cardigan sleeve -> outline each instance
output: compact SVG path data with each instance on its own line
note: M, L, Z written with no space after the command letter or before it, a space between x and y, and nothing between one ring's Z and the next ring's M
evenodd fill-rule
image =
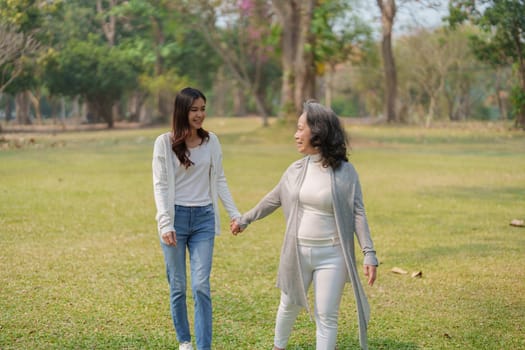
M374 248L365 211L364 202L359 179L358 176L355 184L354 205L354 215L355 231L359 244L364 255L364 264L369 265L378 266L378 262Z
M167 232L174 230L172 221L169 212L170 208L169 203L169 194L168 175L166 151L165 143L161 134L156 140L154 146L152 165L154 197L157 211L156 216L159 234L161 235Z

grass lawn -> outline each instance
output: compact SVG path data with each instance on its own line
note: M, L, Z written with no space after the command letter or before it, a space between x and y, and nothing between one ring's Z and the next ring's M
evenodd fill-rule
M381 264L375 287L365 287L372 309L369 336L370 349L525 349L525 228L509 226L511 219L525 219L525 133L481 126L421 129L417 127L349 126L353 146L351 158L360 175L372 234ZM162 253L157 239L151 176L152 141L165 129L145 129L0 136L0 146L13 139L23 147L2 147L0 155L0 349L175 349L177 344L171 322ZM271 349L275 314L280 293L274 286L284 226L281 211L251 225L241 236L235 237L227 232L228 220L222 210L224 233L217 238L212 276L214 311L214 349ZM299 156L292 141L293 130L274 122L270 128L261 128L259 119L209 118L205 126L219 135L223 146L225 172L240 211L247 211L276 184L286 167ZM359 349L356 313L351 287L347 285L341 308L338 349ZM315 349L315 326L305 312L298 317L288 349ZM410 272L406 275L394 274L390 270L396 266ZM421 270L423 278L411 278L410 273Z

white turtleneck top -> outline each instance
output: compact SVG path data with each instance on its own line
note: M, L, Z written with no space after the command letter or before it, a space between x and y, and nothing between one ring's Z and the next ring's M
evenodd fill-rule
M304 180L299 193L299 206L301 213L301 218L298 231L298 237L301 244L305 244L317 246L333 245L337 237L337 233L333 208L332 204L331 183L330 168L326 168L322 166L320 154L316 154L309 157L307 168Z

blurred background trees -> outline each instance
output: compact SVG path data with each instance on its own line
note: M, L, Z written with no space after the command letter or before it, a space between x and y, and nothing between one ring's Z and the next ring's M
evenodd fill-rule
M510 67L513 71L510 92L510 98L516 127L525 128L525 0L485 0L481 1L469 0L452 0L449 5L450 11L449 22L453 28L462 23L467 22L480 29L480 33L470 36L470 48L479 60L488 64L498 72L498 86L500 81L501 70Z
M522 0L489 1L457 0L446 2L449 8L447 21L433 27L414 26L395 33L396 13L403 8L417 18L420 8L437 7L445 1L377 0L377 13L363 16L363 2L356 0L219 0L215 1L159 0L0 0L0 122L5 124L58 123L106 123L110 128L117 122L137 122L143 125L169 121L175 92L188 84L202 89L208 97L209 115L232 116L258 115L265 126L271 116L294 122L305 99L314 98L330 106L342 117L365 117L369 120L430 125L436 121L501 120L513 119L518 127L525 127L525 65L524 60L525 6ZM436 11L435 16L447 15Z

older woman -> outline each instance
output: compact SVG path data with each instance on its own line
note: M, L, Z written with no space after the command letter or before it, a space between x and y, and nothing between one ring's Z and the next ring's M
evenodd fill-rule
M281 253L277 285L281 290L281 299L276 318L274 350L285 349L296 317L303 307L308 310L307 291L310 285L314 283L314 313L316 324L316 350L332 350L336 347L339 306L345 283L351 281L357 306L361 348L367 349L367 326L369 319L369 307L366 296L359 279L354 251L354 233L364 255L364 271L370 286L374 283L378 264L366 217L358 174L347 158L347 136L338 118L333 111L313 101L304 103L304 111L298 120L295 140L298 150L306 156L290 165L275 188L264 197L254 208L247 212L237 221L231 221L232 232L236 234L245 229L251 222L261 219L282 206L287 225Z

